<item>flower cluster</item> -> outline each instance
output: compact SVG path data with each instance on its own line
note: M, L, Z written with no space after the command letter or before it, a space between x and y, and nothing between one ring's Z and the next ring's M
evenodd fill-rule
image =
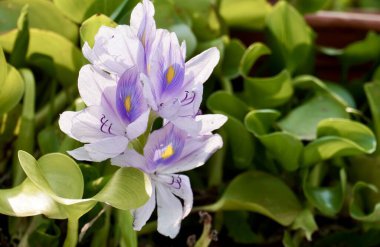
M59 122L61 130L71 137L85 144L84 146L68 152L75 159L98 162L110 159L113 165L137 167L150 176L153 188L153 193L149 201L142 207L134 210L134 229L140 230L150 217L157 202L158 229L160 233L173 238L178 234L181 221L192 210L193 196L188 176L176 174L195 168L204 164L211 154L222 146L221 136L210 133L224 124L228 120L225 116L217 114L201 115L199 108L202 100L203 84L209 77L219 60L219 51L215 48L211 48L185 62L186 46L184 42L180 45L176 35L164 29L157 29L154 19L154 5L148 0L144 0L133 9L130 25L120 25L114 28L102 26L95 37L95 42L92 49L86 42L83 47L83 55L91 62L81 69L78 80L79 92L87 108L78 112L67 111L61 114ZM150 133L142 148L134 148L144 134L151 132L151 120L158 117L163 118L163 127Z

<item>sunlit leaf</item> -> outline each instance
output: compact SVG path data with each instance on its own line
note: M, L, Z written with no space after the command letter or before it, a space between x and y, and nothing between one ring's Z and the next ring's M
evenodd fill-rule
M262 29L265 24L265 19L272 9L270 4L264 0L222 0L220 7L220 13L223 18L229 26L252 29Z
M107 15L109 15L124 1L120 0L106 0L102 1L92 0L83 0L79 3L75 0L53 0L53 2L62 13L75 22L80 23L91 16L97 13L101 13Z
M291 224L302 210L299 202L296 196L284 182L278 178L263 172L257 171L250 171L241 174L231 181L221 198L214 204L208 206L200 207L204 210L212 211L227 210L246 210L262 214L272 219L282 225L286 226Z
M317 139L306 146L304 150L303 163L305 166L314 164L320 161L329 159L334 157L338 157L362 154L365 153L372 153L376 147L376 139L372 131L367 127L361 123L345 119L326 119L319 122L317 133L318 139Z
M17 70L13 67L9 65L8 64L7 70L7 74L5 82L3 84L0 89L0 116L15 107L16 105L20 100L21 99L24 92L24 82L21 76Z
M293 88L291 82L291 78L289 72L285 70L275 76L267 78L258 78L246 77L244 80L245 96L249 104L254 107L261 108L266 108L275 107L283 104L288 101L293 94Z
M289 114L279 121L279 125L283 130L293 134L297 136L298 138L306 140L311 140L316 138L317 130L317 126L320 121L324 119L331 118L348 118L349 116L347 112L345 111L345 107L343 106L329 95L320 93L315 96L301 105L293 109Z
M16 23L19 16L21 10L24 5L28 4L29 20L29 26L33 28L37 28L52 31L56 33L60 34L65 37L71 41L75 44L78 40L78 27L72 22L67 19L57 8L51 1L41 0L6 0L4 1L0 1L0 33L6 32L16 28Z
M117 25L113 20L106 16L101 14L96 14L91 17L83 22L80 28L80 35L82 43L87 42L90 46L91 47L93 46L95 41L94 38L96 34L101 26L115 27Z
M378 143L380 140L380 84L376 83L368 83L364 85L364 89L367 97L369 106L370 108L373 121L373 127L375 131L376 136ZM380 148L380 144L377 147L377 152L379 152Z
M49 56L53 59L58 80L65 85L71 85L77 82L77 78L80 67L84 64L84 60L80 51L75 45L65 38L55 33L54 32L30 28L30 39L27 58L31 58L33 54L37 53ZM17 33L17 29L0 36L0 43L6 52L11 52L14 44ZM29 62L33 63L33 59Z

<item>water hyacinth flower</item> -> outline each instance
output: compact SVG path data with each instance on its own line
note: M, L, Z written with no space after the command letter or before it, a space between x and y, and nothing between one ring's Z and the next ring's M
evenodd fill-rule
M142 79L144 83L144 95L150 106L158 115L182 129L195 136L201 129L203 125L208 125L204 122L211 122L216 123L226 121L219 115L203 115L202 118L197 118L203 94L203 83L208 79L219 60L219 52L217 48L211 48L196 56L185 63L186 46L182 45L180 46L176 35L165 30L157 30L156 38L153 44L151 58L148 65L148 76L142 75Z
M213 130L213 126L209 126L206 133L201 132L201 135L194 137L187 134L186 131L180 129L169 123L162 128L151 133L145 146L143 151L143 155L138 153L132 149L128 149L124 154L112 159L112 164L120 166L131 166L142 170L150 176L153 188L153 192L151 197L147 203L133 212L134 218L134 229L139 230L144 226L154 210L157 202L158 226L157 230L162 234L173 238L178 234L182 219L190 213L193 202L193 196L190 182L188 177L177 173L193 169L204 164L211 154L222 147L223 142L220 136L209 132Z
M98 161L102 161L116 156L122 153L126 148L130 140L135 139L146 131L150 111L142 95L142 85L138 83L139 77L138 71L133 67L124 72L120 78L116 80L108 74L99 70L95 67L91 65L86 65L81 69L78 81L78 86L80 94L83 100L88 107L79 112L67 111L61 114L59 121L59 125L62 131L71 137L81 142L86 143L84 146L68 152L77 160Z

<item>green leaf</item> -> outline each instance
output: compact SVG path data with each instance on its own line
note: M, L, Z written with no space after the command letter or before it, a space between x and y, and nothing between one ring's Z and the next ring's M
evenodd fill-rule
M91 16L97 13L100 13L108 16L113 13L113 12L119 5L123 3L123 0L105 0L101 1L93 0L82 0L79 5L76 0L53 0L53 2L61 12L69 18L77 23L81 23L82 22Z
M35 28L47 30L60 34L76 44L78 40L78 27L72 22L67 19L57 8L51 1L41 0L6 0L4 1L0 1L0 33L4 33L16 28L16 24L21 10L24 5L28 4L29 8L28 9L29 14L28 18L30 27Z
M91 46L89 47L93 47L95 41L94 38L98 31L101 26L115 27L118 24L113 21L113 20L106 16L101 14L96 14L91 17L83 22L80 28L80 35L82 43L87 42Z
M5 83L5 81L7 77L7 66L8 66L6 61L2 47L0 45L0 93L1 95L2 88Z
M299 202L296 196L284 182L276 177L260 171L250 171L241 174L231 181L221 198L214 204L206 206L200 207L200 209L209 211L230 210L246 210L262 214L272 219L282 225L287 226L291 224L302 210Z
M38 226L35 231L32 232L28 239L28 244L31 246L43 246L58 247L59 245L60 236L61 232L59 227L52 222L44 222Z
M279 67L285 66L292 74L298 69L308 64L313 42L312 33L311 29L307 25L302 15L301 15L288 3L284 1L279 1L274 7L272 12L268 16L266 20L266 24L268 28L270 39L273 43L273 48L272 50L275 55L276 60L282 63Z
M297 1L295 5L298 10L303 14L307 13L314 12L321 10L326 7L331 3L331 0L309 0L307 1Z
M222 62L222 66L221 73L222 71L224 77L231 79L237 78L239 74L240 62L245 50L244 44L242 44L240 40L236 39L233 39L226 44L223 58Z
M367 97L369 106L370 108L373 121L373 127L375 131L377 141L379 142L380 140L380 84L376 83L368 83L364 85L364 89ZM376 152L379 153L380 151L380 144L377 148Z
M24 92L24 82L21 76L17 70L13 67L9 65L8 64L7 71L7 76L5 81L0 89L0 116L5 113L13 109L20 100L21 99Z
M304 166L315 164L321 161L336 157L356 155L366 153L368 154L373 152L376 147L376 140L374 135L370 129L361 123L345 119L325 119L318 124L317 139L306 146L304 150L303 163Z
M329 118L348 118L349 114L345 111L345 107L339 103L329 95L320 93L315 96L301 105L295 108L285 117L278 123L281 128L285 131L293 134L299 138L305 140L312 140L316 138L317 126L320 121Z
M279 112L272 110L254 110L247 114L245 118L245 125L248 130L255 135L266 148L267 150L273 157L276 160L281 164L283 168L289 171L294 171L299 167L300 163L300 159L303 149L303 145L301 141L294 136L288 133L282 132L271 132L272 127L275 123L275 121L279 116Z
M264 242L264 236L254 233L249 224L248 219L249 215L248 212L240 211L227 211L223 213L224 219L224 223L228 231L228 235L237 243L244 244L259 244Z
M339 174L340 181L334 185L326 187L320 187L313 184L312 183L306 174L303 181L303 189L304 193L310 203L317 208L324 214L329 216L333 216L337 214L341 209L343 205L345 197L346 190L347 178L345 170L341 168Z
M29 62L33 64L32 55L37 53L49 56L54 60L56 75L59 81L65 85L71 85L77 82L77 77L80 67L84 64L84 60L80 51L75 45L65 38L53 32L30 28L30 39L27 56L30 60ZM6 52L11 52L14 44L17 33L17 29L0 36L0 43Z
M341 57L342 62L344 66L348 67L357 64L359 64L371 61L377 61L380 54L380 36L373 32L369 32L364 40L359 41L352 43L345 48Z
M269 108L279 106L283 104L288 101L293 94L293 88L291 82L291 78L289 73L287 70L283 70L282 72L277 75L273 77L265 78L255 78L247 77L244 79L245 97L248 103L254 107L261 108Z
M249 109L247 105L242 101L234 95L228 93L224 91L217 91L208 97L207 102L207 108L214 112L218 112L223 113L229 116L232 116L241 121L243 121L245 116L247 113Z
M295 220L292 226L292 229L297 230L297 229L301 229L303 230L307 240L310 241L313 239L311 237L314 232L318 230L318 227L315 221L313 214L310 209L304 209L298 216Z
M244 76L248 76L253 66L257 60L259 58L264 55L268 55L272 52L271 51L267 46L261 43L257 42L250 45L245 51L241 59L240 64L240 74Z
M359 181L354 185L353 190L353 197L350 203L349 212L350 212L350 216L355 219L360 221L371 222L376 222L380 220L380 203L376 203L373 207L374 208L368 208L362 198L365 196L365 192L379 193L379 191L377 187L371 184L366 183L361 181Z
M25 5L22 9L19 17L17 21L17 36L11 53L10 56L9 63L18 68L25 66L25 60L29 42L29 31L28 10L28 5Z
M240 169L244 169L248 168L251 164L255 153L255 149L253 140L249 133L246 129L242 122L238 120L233 117L229 116L227 123L222 127L227 130L228 138L228 142L230 146L234 163L235 166ZM235 134L239 132L239 135Z
M263 29L265 24L265 19L272 9L271 5L264 0L222 0L220 6L220 13L223 18L229 26L242 28L253 29Z

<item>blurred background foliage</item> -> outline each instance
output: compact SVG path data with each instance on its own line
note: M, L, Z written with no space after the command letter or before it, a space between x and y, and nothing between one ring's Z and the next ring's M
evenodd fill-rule
M67 211L79 218L79 246L179 246L186 245L207 246L211 237L209 221L204 223L203 235L197 211L209 211L213 218L211 229L217 229L219 242L211 242L212 246L359 246L380 246L380 148L376 145L380 137L380 36L375 32L379 27L365 29L362 35L348 43L339 43L340 39L351 35L349 30L335 29L334 22L329 24L332 32L325 34L309 21L318 10L375 14L380 10L380 2L376 0L300 0L278 1L254 0L154 0L157 26L175 32L187 45L187 59L209 47L217 46L221 53L221 59L210 80L206 83L202 111L226 114L230 119L219 132L223 137L225 145L205 166L189 173L195 195L194 213L184 220L180 234L174 241L156 234L156 222L152 221L138 233L131 230L131 217L128 211L108 208L103 202L109 180L129 183L128 178L107 162L90 164L81 163L69 173L60 168L64 158L58 154L77 147L78 143L61 133L57 124L58 115L65 110L78 110L84 107L78 96L77 85L78 70L87 62L81 54L81 47L86 40L92 46L97 29L102 25L128 24L132 8L137 4L138 0L0 0L0 186L0 213L7 214L4 203L15 190L4 190L18 185L18 191L29 187L28 196L32 197L46 185L34 185L35 176L49 176L49 170L35 171L32 176L30 162L51 163L52 169L68 177L76 176L73 183L81 188L67 195L65 191L50 196L62 198L88 198L92 200L87 209L80 208L81 203L67 206L63 199L51 208L64 208L54 220L41 216L22 218L0 215L0 246L61 246L65 238L67 221L59 220L67 217L60 214ZM127 201L128 195L115 194L113 204L119 205ZM36 161L24 153L19 162L17 150L24 150L40 160ZM322 70L332 65L328 77ZM320 44L323 39L339 45Z

